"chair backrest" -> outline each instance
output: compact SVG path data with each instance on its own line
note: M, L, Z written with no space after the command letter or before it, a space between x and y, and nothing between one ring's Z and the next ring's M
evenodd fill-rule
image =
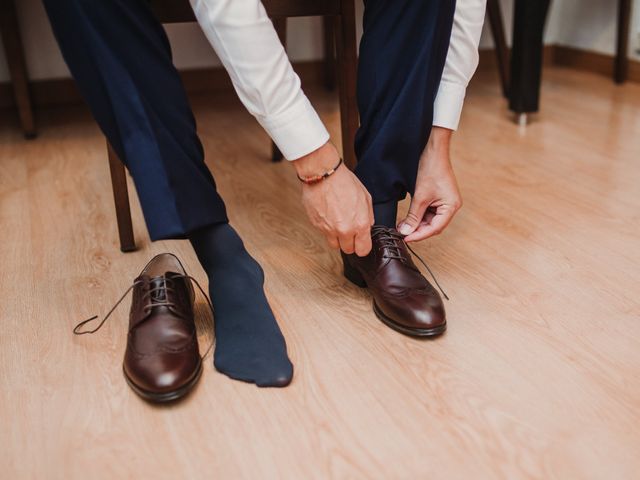
M262 0L268 14L272 18L285 17L338 15L342 13L341 4L343 0ZM162 23L175 23L192 22L196 20L188 0L152 0L151 3L152 8Z

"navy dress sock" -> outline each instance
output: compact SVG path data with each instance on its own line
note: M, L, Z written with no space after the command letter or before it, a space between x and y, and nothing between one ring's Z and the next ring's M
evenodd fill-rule
M392 228L396 228L398 202L395 200L382 203L374 203L373 206L374 216L374 220L376 225L381 225Z
M286 343L263 291L264 273L261 267L247 251L237 232L227 223L220 223L195 231L189 238L202 265L208 276L210 297L214 308L216 341L214 357L215 368L231 378L254 383L261 387L284 387L290 383L293 375L293 366L288 358Z

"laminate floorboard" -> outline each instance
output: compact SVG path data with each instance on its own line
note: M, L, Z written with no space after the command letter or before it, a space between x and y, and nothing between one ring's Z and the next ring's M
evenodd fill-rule
M77 337L70 333L75 322L95 314L103 315L153 254L174 251L203 284L206 279L187 241L148 241L136 196L132 195L137 252L119 252L104 139L84 108L55 108L40 113L40 135L36 141L24 141L10 111L0 114L0 425L0 478L68 479L173 478L562 479L634 479L640 467L640 84L615 85L603 77L553 67L545 72L541 112L525 130L511 122L494 76L480 73L470 88L459 132L455 134L452 155L466 204L445 234L416 246L435 271L452 300L446 304L450 330L431 342L412 339L389 330L372 314L369 295L343 279L338 253L329 250L307 221L298 197L300 186L290 165L269 162L269 141L256 122L228 95L194 97L193 103L207 157L235 226L266 271L266 289L287 340L296 371L290 388L262 390L216 373L209 357L199 386L183 403L158 408L141 401L125 383L120 368L126 340L127 301L97 335ZM334 136L340 134L337 101L332 95L311 89L311 97ZM213 336L202 298L198 305L202 351Z

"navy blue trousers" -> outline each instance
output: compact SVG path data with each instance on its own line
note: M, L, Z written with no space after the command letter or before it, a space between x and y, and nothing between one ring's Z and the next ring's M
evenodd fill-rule
M356 174L371 194L374 204L403 199L407 193L414 194L419 158L429 138L433 120L433 108L448 49L456 0L364 0L365 8L362 37L359 54L357 96L361 125L356 135L355 150L358 161Z
M196 124L181 81L172 61L171 51L166 34L145 0L43 0L55 34L66 62L83 96L101 129L129 170L134 180L151 239L184 238L197 229L227 220L225 205L217 192L214 180L204 161L204 152L196 132ZM356 173L377 202L403 198L414 189L419 157L428 139L432 122L433 106L449 43L455 0L365 0L364 33L360 49L358 95L361 124L355 144L358 161Z

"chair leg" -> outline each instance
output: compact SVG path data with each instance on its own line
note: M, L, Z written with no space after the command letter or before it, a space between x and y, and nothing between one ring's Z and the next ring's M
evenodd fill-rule
M36 137L36 132L31 100L30 96L22 43L19 32L17 15L14 0L0 0L0 31L2 42L5 48L6 56L14 92L14 96L18 111L21 124L25 137L29 139Z
M551 0L515 0L514 13L512 54L510 64L509 109L520 116L520 120L526 118L519 114L527 114L537 112L539 108L539 103L542 73L543 53L543 41L544 29Z
M617 46L614 67L614 81L619 84L623 83L627 80L628 70L628 58L627 54L631 12L631 0L619 0L618 7L617 40Z
M276 163L282 161L284 157L283 156L283 155L275 143L272 140L271 144L272 154L271 158L272 162Z
M336 71L335 48L335 24L331 17L325 16L323 18L324 44L324 60L323 64L324 82L325 88L330 91L336 90Z
M284 18L276 18L272 19L273 24L275 29L282 44L286 50L287 40L287 21L286 17ZM283 155L273 140L271 143L272 155L272 162L278 162L283 159Z
M125 167L109 143L107 143L109 163L116 214L120 244L120 248L122 252L130 252L136 250L131 215L128 193Z
M344 163L351 169L355 168L356 162L354 147L354 141L359 122L356 95L357 61L355 6L353 0L341 0L341 15L337 16L335 20L337 64L341 119L343 154Z
M509 50L507 46L502 13L499 0L487 0L487 12L489 19L494 43L503 96L508 98L509 80Z

